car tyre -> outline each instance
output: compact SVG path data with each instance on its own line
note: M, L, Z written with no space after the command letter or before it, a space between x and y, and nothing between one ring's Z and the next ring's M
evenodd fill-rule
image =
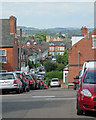
M77 115L82 115L83 113L83 109L82 111L79 107L78 100L77 101Z
M30 91L30 87L28 87L27 90L28 93Z
M16 92L18 94L22 93L21 92L20 88L18 88Z
M75 86L74 84L73 89L76 90L77 88L76 84Z

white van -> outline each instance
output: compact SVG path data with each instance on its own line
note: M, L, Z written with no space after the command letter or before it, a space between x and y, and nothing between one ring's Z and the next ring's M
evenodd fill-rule
M79 78L83 78L82 77L86 69L91 68L96 68L96 61L88 61L84 63L83 66L81 73L79 77Z

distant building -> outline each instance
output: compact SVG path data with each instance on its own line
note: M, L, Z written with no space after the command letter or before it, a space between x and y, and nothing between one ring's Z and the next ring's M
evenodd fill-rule
M64 42L65 41L50 41L49 46L49 50L48 48L49 54L50 55L54 56L59 54L62 55L63 55L65 48L66 50L66 46Z
M49 44L50 40L50 36L46 36L46 42L48 42Z
M1 72L2 71L9 71L7 72L12 71L18 70L18 46L17 37L17 33L16 26L17 28L16 23L16 18L13 16L12 16L8 19L0 19L0 26L2 26L2 31L0 33L0 63L3 63L2 68Z

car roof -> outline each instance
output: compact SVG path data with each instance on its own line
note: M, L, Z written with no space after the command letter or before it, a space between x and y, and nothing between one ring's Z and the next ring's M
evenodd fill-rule
M5 73L0 73L1 74L14 74L14 72L3 72Z
M52 80L59 80L59 78L52 78Z
M21 71L14 71L14 73L24 73Z

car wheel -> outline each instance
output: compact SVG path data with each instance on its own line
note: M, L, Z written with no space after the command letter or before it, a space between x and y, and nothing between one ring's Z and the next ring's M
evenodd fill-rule
M27 87L25 85L24 90L24 92L27 92Z
M76 84L75 86L74 84L73 89L76 90L77 86L76 88Z
M82 115L83 113L83 109L82 111L79 107L78 100L77 98L77 115Z
M28 93L30 91L30 87L28 87L27 90Z
M85 111L85 115L87 116L90 115L90 111Z
M16 92L18 94L20 94L20 88L18 88Z
M23 93L23 88L21 88L20 92Z

